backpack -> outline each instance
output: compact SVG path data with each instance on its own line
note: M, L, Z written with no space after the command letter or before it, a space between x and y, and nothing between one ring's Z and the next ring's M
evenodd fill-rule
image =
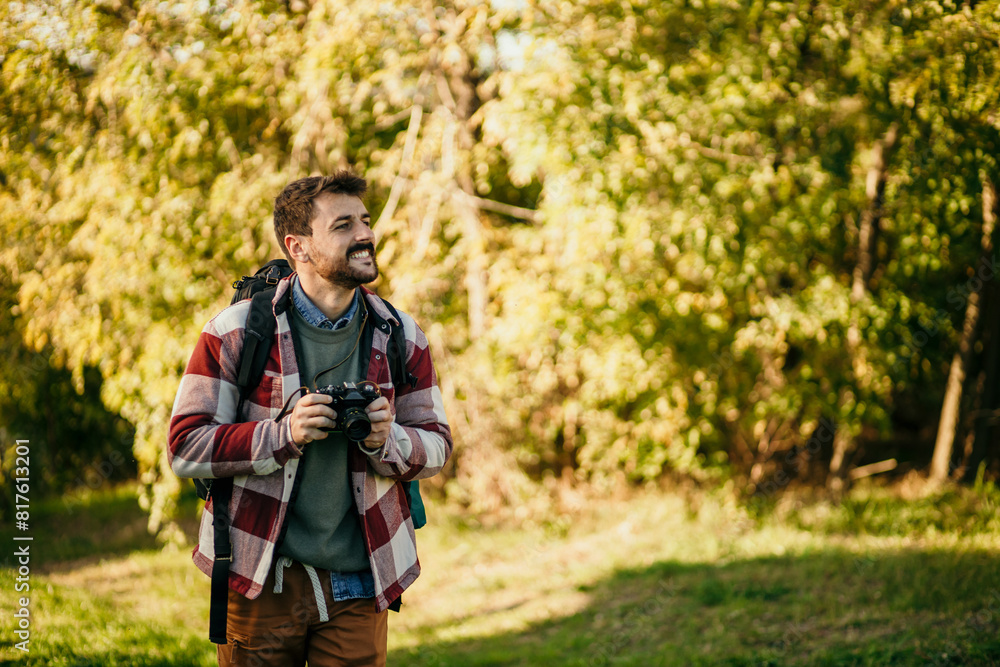
M232 305L249 298L251 303L246 322L243 348L240 356L237 383L239 398L236 415L240 414L245 401L260 381L269 355L276 323L272 307L272 300L278 281L291 275L294 271L285 259L275 259L265 264L252 276L244 276L231 285L236 291L231 301ZM229 571L232 558L229 530L230 520L228 512L232 491L233 477L193 480L199 497L203 500L214 499L213 521L215 556L211 579L210 639L213 643L226 644L227 608ZM417 380L405 367L406 342L403 326L391 328L387 357L394 385L398 387L405 383L415 387ZM426 511L419 492L418 480L403 483L405 497L410 508L414 528L422 528L426 523ZM398 311L387 301L383 301L394 317L401 322Z

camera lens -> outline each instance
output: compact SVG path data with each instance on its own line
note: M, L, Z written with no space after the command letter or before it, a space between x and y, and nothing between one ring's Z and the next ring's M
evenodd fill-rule
M343 431L344 435L352 441L359 442L364 440L371 433L371 423L369 418L363 409L353 407L346 409L342 417Z

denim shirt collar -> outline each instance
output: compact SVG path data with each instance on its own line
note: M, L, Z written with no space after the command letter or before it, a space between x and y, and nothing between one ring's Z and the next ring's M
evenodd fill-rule
M334 323L308 298L301 286L297 275L293 278L292 296L295 307L308 323L319 328L331 330L336 330L344 328L352 321L358 310L359 304L358 290L355 290L354 298L344 315Z

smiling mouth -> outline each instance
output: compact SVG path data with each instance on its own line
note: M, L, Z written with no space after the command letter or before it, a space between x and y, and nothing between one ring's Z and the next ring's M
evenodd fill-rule
M350 254L348 259L370 259L372 255L369 249L365 249Z

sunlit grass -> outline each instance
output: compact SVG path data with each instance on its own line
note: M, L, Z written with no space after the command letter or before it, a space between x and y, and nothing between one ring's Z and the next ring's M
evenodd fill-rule
M417 533L424 574L404 596L403 612L390 616L390 665L687 665L994 664L1000 660L1000 569L996 568L1000 535L988 521L954 520L942 510L906 535L882 529L879 512L851 509L863 503L860 495L839 506L812 505L754 521L735 505L706 495L687 502L679 496L652 491L617 500L593 500L574 517L561 516L513 527L483 528L447 508L430 505L431 524ZM214 665L214 647L207 641L208 579L195 570L187 549L162 551L143 544L104 558L83 548L81 531L94 532L85 521L60 523L51 517L39 519L35 546L50 545L60 554L60 539L77 544L73 561L41 560L32 575L32 643L27 657L13 649L12 616L0 616L0 659L35 665ZM140 511L119 504L124 491L91 500L92 510L127 532ZM951 503L954 512L981 515L980 499L945 494L938 501ZM888 496L871 490L872 505L896 512ZM8 567L0 571L0 588L13 592L14 572ZM106 524L103 535L121 548L129 542ZM846 514L852 521L816 519Z

